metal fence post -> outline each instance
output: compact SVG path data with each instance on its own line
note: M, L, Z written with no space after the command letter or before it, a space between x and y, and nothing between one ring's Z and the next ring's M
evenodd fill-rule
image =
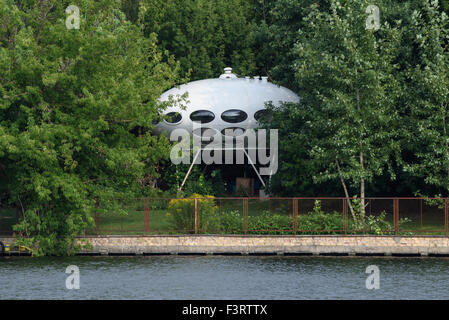
M298 199L294 198L293 199L293 204L292 202L293 208L293 230L295 235L297 234L298 228Z
M343 229L345 236L348 232L348 204L347 199L342 199L343 223Z
M248 198L244 198L243 201L243 230L244 234L246 234L248 230Z
M396 235L399 231L399 199L395 198L394 200L393 198L393 211L394 229Z
M194 200L194 233L197 234L198 234L198 200L196 197Z
M446 235L447 237L448 229L448 221L449 217L448 216L448 212L447 199L448 198L444 199L444 232Z

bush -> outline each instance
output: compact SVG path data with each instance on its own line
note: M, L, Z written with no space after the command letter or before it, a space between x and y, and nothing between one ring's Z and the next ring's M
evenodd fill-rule
M338 232L343 230L343 218L341 213L337 212L328 213L324 212L321 208L321 201L316 199L313 210L305 215L298 215L298 230L305 233L310 234L318 234L324 232L334 234Z
M330 233L335 233L343 228L342 213L327 213L321 210L321 202L316 200L314 210L305 215L298 216L298 230L303 231L308 234L319 233L323 233L317 231L326 231ZM258 215L253 215L248 217L248 233L255 234L292 234L293 230L293 220L291 215L284 215L264 210ZM227 233L242 233L243 229L243 217L236 209L225 213L221 216L220 223L222 232Z
M168 206L172 219L172 226L177 231L192 232L194 228L193 222L194 212L194 198L198 198L199 216L199 230L203 233L212 233L239 234L243 233L243 216L241 212L237 210L232 210L224 212L220 215L218 213L218 208L215 204L213 196L203 196L195 194L188 198L171 200ZM341 212L326 212L322 210L321 204L321 200L315 200L314 207L308 214L298 215L297 221L298 231L304 234L337 234L343 232L343 217ZM285 215L271 212L267 210L263 210L258 215L252 215L248 217L248 234L293 234L293 220L291 215ZM349 219L349 231L356 234L374 234L378 235L385 234L393 230L393 224L387 221L385 211L377 216L372 215L368 216L357 213L357 220ZM400 225L409 221L408 219L401 219L399 222ZM355 211L359 208L356 202Z
M356 224L353 220L349 221L350 230L354 230L356 232L361 232L371 234L381 235L394 230L392 223L386 221L386 212L383 210L379 216L374 216L372 215L368 216L364 216L363 219L359 219Z
M250 233L257 234L285 234L290 233L293 228L293 221L291 215L283 215L264 210L261 214L248 217L248 229ZM282 231L274 231L276 230L284 230Z
M387 213L383 210L378 216L372 215L367 216L364 210L363 210L360 198L354 197L352 200L352 204L355 218L350 219L349 224L349 230L353 231L356 233L360 233L380 235L394 232L394 227L392 223L388 222L386 219ZM399 227L404 224L411 221L410 219L406 218L401 218L398 222Z
M218 207L215 204L214 197L208 195L204 196L197 194L193 194L190 198L176 199L170 200L168 207L171 218L171 223L174 230L192 233L194 229L194 212L195 198L197 199L198 205L198 214L199 218L198 225L200 232L204 232L215 231L219 229Z
M233 210L226 212L220 216L220 230L222 233L231 234L238 234L242 232L243 228L243 217L241 213L237 210Z

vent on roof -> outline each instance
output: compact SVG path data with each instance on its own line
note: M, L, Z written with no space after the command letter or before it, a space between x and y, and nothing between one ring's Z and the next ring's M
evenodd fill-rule
M232 73L232 69L231 67L228 67L224 68L224 74L220 75L219 79L226 79L237 78L237 76L236 75Z

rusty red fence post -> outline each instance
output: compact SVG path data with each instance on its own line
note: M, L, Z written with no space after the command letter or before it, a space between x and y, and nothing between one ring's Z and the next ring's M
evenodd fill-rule
M198 220L199 216L198 211L198 200L196 197L194 200L194 233L197 234L198 234Z
M147 196L145 199L144 197L144 232L148 234L149 232L149 200Z
M393 213L394 227L394 231L396 235L399 231L399 199L395 198L394 200L393 198Z
M349 203L347 199L345 199L345 207L346 223L346 228L347 232L350 232L349 225Z
M298 228L298 200L297 198L293 198L293 204L292 202L293 210L293 230L295 235L297 234Z
M248 198L244 198L243 201L243 230L244 234L246 234L248 230Z
M447 197L444 201L444 207L445 223L445 234L447 237L448 233L448 218L449 220L448 213L448 200Z
M347 199L342 199L343 223L343 229L345 236L348 232L348 204Z

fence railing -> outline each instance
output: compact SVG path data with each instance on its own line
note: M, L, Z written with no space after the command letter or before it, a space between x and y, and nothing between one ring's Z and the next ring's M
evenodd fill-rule
M290 198L240 198L210 198L146 198L118 200L98 204L98 208L93 215L95 227L85 231L84 235L104 235L108 234L127 235L176 234L241 234L245 235L256 234L298 235L315 234L416 234L449 235L448 198L365 198L365 209L361 210L360 199L356 201L333 197L309 198L296 197ZM0 235L12 234L12 227L18 219L11 210L0 210Z

